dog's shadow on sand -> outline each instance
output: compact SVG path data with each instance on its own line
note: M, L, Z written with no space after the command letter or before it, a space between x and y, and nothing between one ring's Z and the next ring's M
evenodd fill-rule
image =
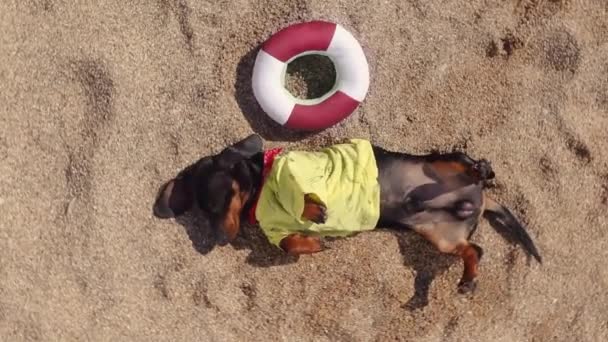
M297 257L287 255L277 247L271 245L258 227L246 223L241 225L240 235L229 245L238 250L250 250L245 262L256 267L269 267L293 263L297 261ZM175 221L182 226L192 243L193 248L202 255L206 255L218 246L216 240L214 232L211 228L207 219L197 210L195 209L175 218Z
M399 231L394 233L397 239L400 253L403 259L404 265L413 269L415 273L414 285L414 295L402 306L411 311L423 308L428 305L430 288L434 279L447 271L458 259L457 257L441 253L431 244L413 231Z
M411 311L423 308L428 305L430 288L434 279L447 271L457 258L453 256L440 253L431 244L415 233L410 231L399 231L394 233L398 241L399 251L402 256L404 265L413 269L415 273L414 292L411 298L402 307ZM277 247L270 244L258 226L244 223L237 238L230 244L234 249L250 251L245 262L255 267L270 267L294 263L298 261L297 257L288 255ZM217 246L214 233L204 216L197 210L192 210L180 216L176 217L175 221L183 227L192 243L193 248L203 255L208 254Z
M428 305L430 288L434 279L444 273L457 261L457 257L440 253L427 241L413 232L407 231L394 232L398 242L399 251L402 256L404 265L413 269L415 273L414 288L414 294L402 307L411 311L423 308ZM270 267L289 264L297 262L298 258L286 254L278 248L270 244L258 226L243 223L239 236L230 244L234 249L250 251L245 262L256 267ZM190 212L176 218L176 222L183 226L192 243L193 248L205 256L216 247L214 234L207 222L201 215Z

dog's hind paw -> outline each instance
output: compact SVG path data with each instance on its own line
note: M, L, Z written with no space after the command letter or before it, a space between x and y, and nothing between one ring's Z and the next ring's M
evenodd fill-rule
M483 181L492 179L496 176L493 170L489 161L485 159L481 159L473 164L472 169L474 175L479 181Z
M466 281L462 281L462 279L458 285L458 293L461 294L471 294L476 290L477 286L477 282L474 280Z

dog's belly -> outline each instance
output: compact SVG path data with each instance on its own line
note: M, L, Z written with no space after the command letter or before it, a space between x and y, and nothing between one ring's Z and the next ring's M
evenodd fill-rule
M381 200L380 215L381 221L410 227L432 225L443 223L454 224L469 220L480 212L482 204L482 185L468 182L457 175L451 175L439 177L428 170L428 165L423 162L405 161L397 161L384 166L379 169L380 196Z
M420 186L436 184L436 182L424 173L421 163L395 163L379 169L379 179L381 199L381 203L393 203L403 201L406 196L416 188Z

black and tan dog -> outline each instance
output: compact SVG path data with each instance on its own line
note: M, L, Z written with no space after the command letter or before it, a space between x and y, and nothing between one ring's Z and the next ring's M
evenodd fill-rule
M532 240L520 223L509 210L488 197L484 192L488 180L494 178L494 173L486 159L474 160L462 153L414 155L389 151L372 145L373 153L378 172L380 216L375 227L412 229L429 241L442 252L459 255L464 261L464 272L459 284L459 292L466 292L474 289L482 249L469 241L482 216L491 221L493 226L506 236L521 244L526 251L541 262L541 258ZM196 204L207 215L216 234L218 245L225 245L237 236L242 221L251 210L263 187L264 155L262 139L256 135L252 135L215 155L204 157L187 168L174 178L162 186L154 206L154 212L157 217L168 218L182 215ZM323 239L318 236L302 233L293 233L280 240L280 246L285 252L296 255L316 253L323 249ZM324 204L306 195L301 219L321 223L325 221L328 210Z

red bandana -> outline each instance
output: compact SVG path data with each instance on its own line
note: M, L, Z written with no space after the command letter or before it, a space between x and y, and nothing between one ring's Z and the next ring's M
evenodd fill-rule
M262 177L262 181L259 192L258 191L257 197L250 210L249 215L249 220L250 224L256 224L257 222L256 216L255 214L257 206L258 201L261 194L262 189L268 175L272 168L275 159L277 155L281 153L283 149L281 148L273 148L275 149L268 150L264 152L263 162Z

